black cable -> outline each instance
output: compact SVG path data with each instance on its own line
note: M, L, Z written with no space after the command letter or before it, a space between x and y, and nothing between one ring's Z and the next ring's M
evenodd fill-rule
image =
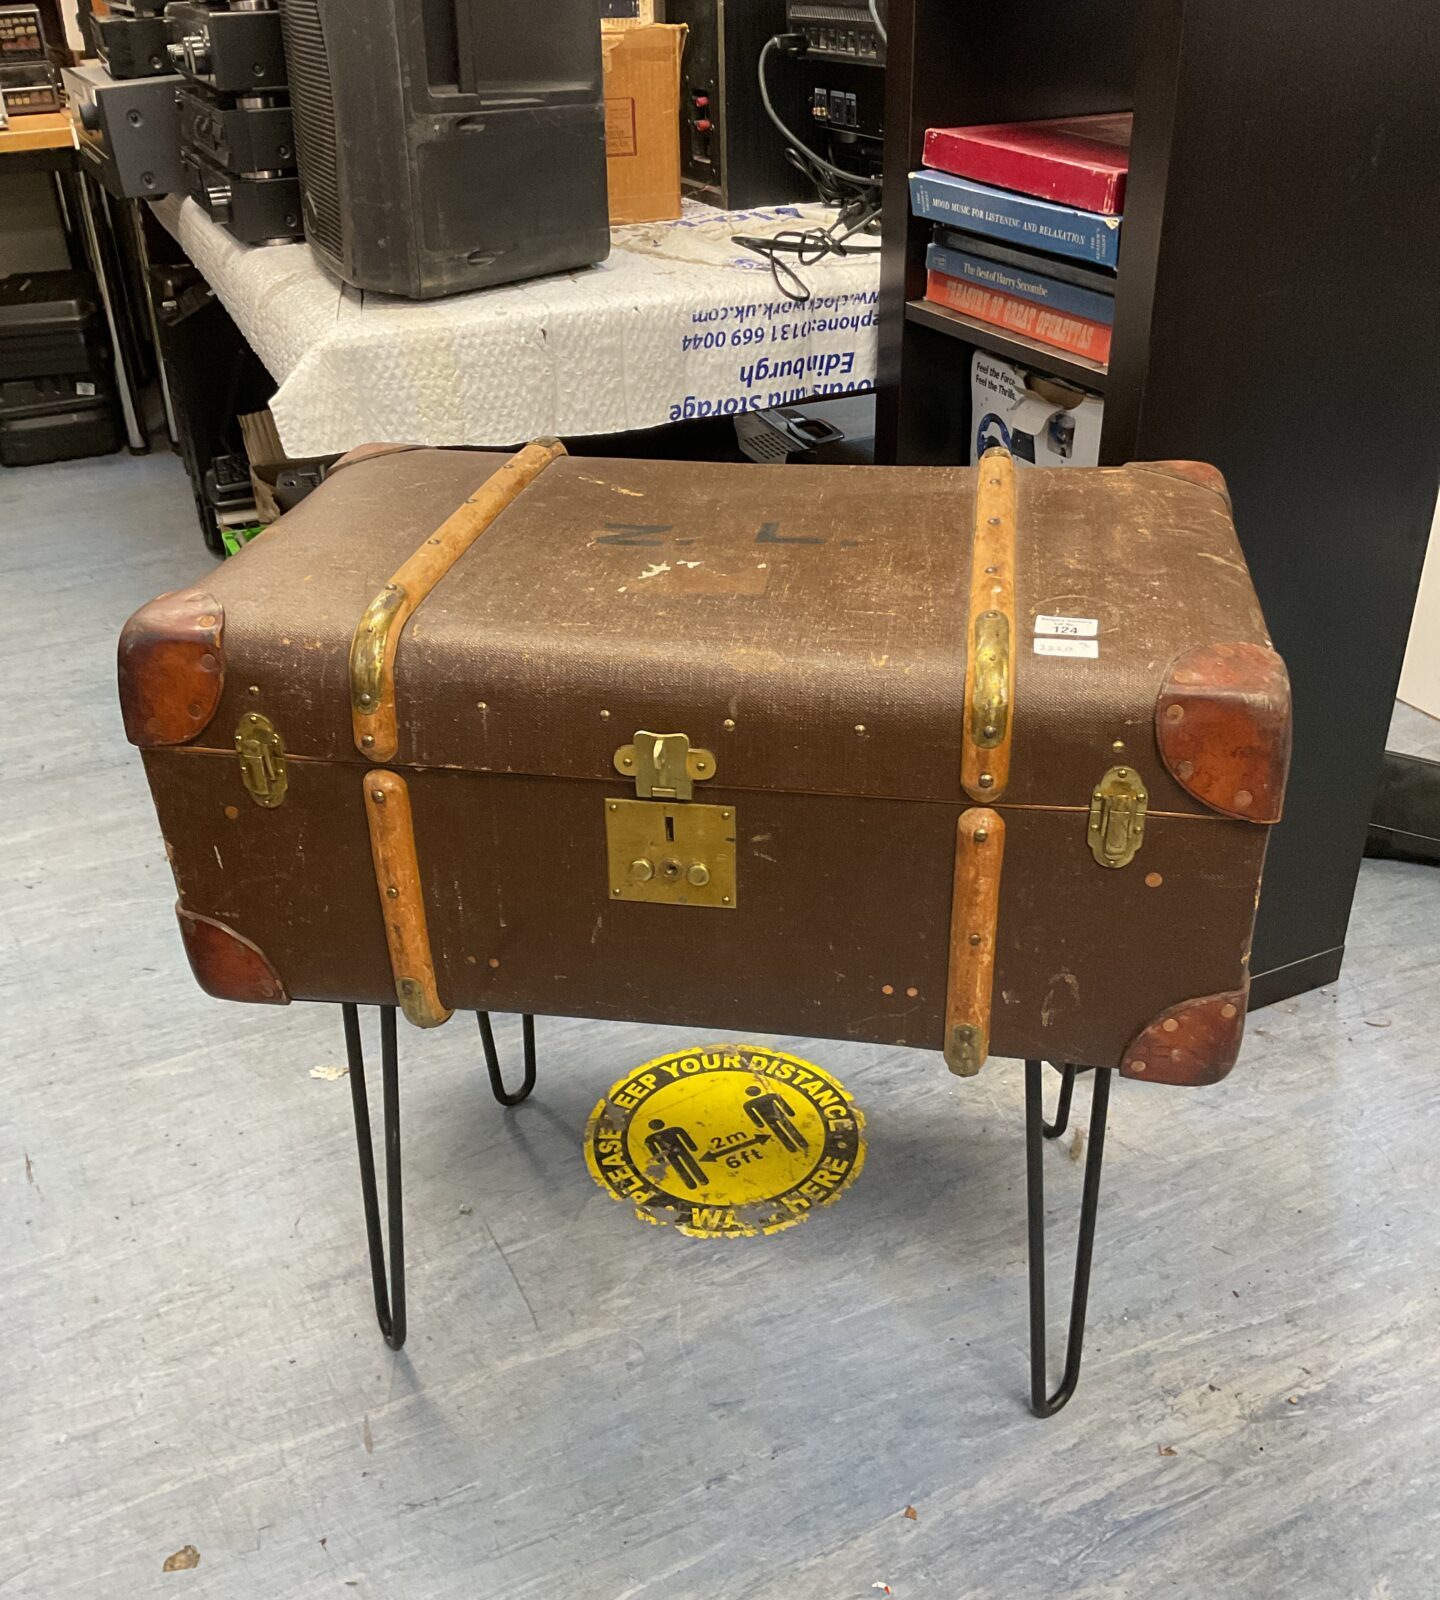
M821 170L851 186L868 190L874 188L876 184L832 163L809 147L789 129L776 111L770 98L766 77L766 64L770 55L785 37L797 38L797 35L776 35L767 41L760 54L757 71L759 88L763 106L769 118L790 146Z
M868 6L870 17L882 43L888 45L888 35L887 30L880 17L877 0L868 0Z
M851 236L865 228L880 214L879 200L851 202L829 227L782 231L772 236L732 236L732 242L768 260L776 287L788 299L803 304L811 298L811 288L786 257L794 255L799 266L812 266L829 254L844 255L878 253L879 245L855 245L847 243Z
M786 158L814 184L823 202L837 206L840 212L830 227L784 230L771 236L734 235L731 242L767 260L778 291L800 304L812 297L810 287L786 257L795 256L798 266L812 266L828 255L876 253L880 247L846 244L853 234L870 225L880 214L879 182L842 168L813 150L794 134L775 110L768 91L765 68L770 55L786 38L797 39L797 35L777 35L768 40L760 54L757 71L761 99L767 115L786 141Z

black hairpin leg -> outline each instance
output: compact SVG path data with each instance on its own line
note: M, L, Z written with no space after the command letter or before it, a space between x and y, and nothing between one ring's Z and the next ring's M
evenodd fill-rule
M525 1014L522 1019L524 1062L524 1076L521 1087L513 1093L505 1089L489 1014L482 1011L476 1014L492 1090L497 1101L506 1107L519 1105L530 1095L536 1084L536 1051L534 1021L533 1015Z
M376 1171L357 1006L344 1003L342 1010L377 1319L387 1346L398 1351L406 1340L406 1322L396 1008L392 1005L380 1007L385 1155L390 1274L387 1288L385 1247L382 1240Z
M1083 1184L1074 1281L1063 1375L1055 1392L1048 1392L1046 1319L1043 1142L1046 1131L1042 1099L1042 1062L1026 1061L1026 1131L1031 1380L1031 1408L1038 1417L1050 1417L1070 1400L1077 1384L1082 1354L1112 1068L1100 1068L1094 1072L1088 1147ZM1068 1108L1066 1086L1062 1088L1062 1111L1056 1118L1061 1127Z
M1046 1122L1042 1125L1044 1137L1048 1139L1055 1139L1062 1135L1068 1126L1076 1069L1073 1064L1064 1064L1057 1068L1061 1074L1061 1084L1054 1123Z

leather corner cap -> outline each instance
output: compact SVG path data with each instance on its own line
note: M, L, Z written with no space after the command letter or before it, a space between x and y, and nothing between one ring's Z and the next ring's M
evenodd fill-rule
M1257 823L1276 823L1281 817L1291 749L1291 704L1288 672L1275 650L1252 643L1216 643L1183 653L1169 667L1156 702L1156 737L1161 756L1176 781L1196 799L1225 815Z
M194 976L202 989L214 998L253 1003L288 1005L290 998L275 968L253 942L218 920L195 913L177 903L176 914Z
M1206 996L1181 1003L1162 1013L1135 1037L1121 1060L1121 1076L1184 1086L1198 1086L1218 1082L1229 1074L1237 1058L1243 1036L1248 997L1248 974L1245 986L1236 991Z
M1131 463L1142 470L1162 473L1210 490L1220 496L1227 508L1233 508L1232 501L1225 478L1219 469L1207 463L1196 461L1170 460L1162 461Z
M224 678L222 639L225 615L215 596L198 587L166 593L138 609L123 628L118 647L119 696L127 738L140 748L187 743L205 729L220 702Z

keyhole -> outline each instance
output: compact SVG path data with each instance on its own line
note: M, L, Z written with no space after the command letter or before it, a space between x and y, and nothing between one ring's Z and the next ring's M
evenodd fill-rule
M675 839L674 817L668 814L665 817L665 836L667 842L673 843Z

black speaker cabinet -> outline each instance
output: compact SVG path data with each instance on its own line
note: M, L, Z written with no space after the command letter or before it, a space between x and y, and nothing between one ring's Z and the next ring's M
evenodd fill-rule
M557 0L536 9L507 0L286 0L283 19L307 239L334 272L353 286L422 299L574 268L601 260L609 251L599 0Z
M759 55L768 38L786 33L786 0L667 0L667 20L689 28L683 57L680 113L682 182L687 193L727 211L814 197L811 183L785 159L786 141L765 113L758 84ZM793 58L773 50L768 63L767 84L777 112L800 140L811 140L808 103L803 99L800 73Z

